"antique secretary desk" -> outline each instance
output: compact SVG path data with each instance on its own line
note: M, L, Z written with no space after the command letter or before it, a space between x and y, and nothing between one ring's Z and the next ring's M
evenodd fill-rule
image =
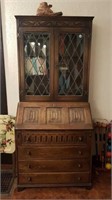
M18 104L16 122L16 138L17 160L17 181L18 189L25 187L66 186L91 186L91 157L92 129L93 130L90 107L88 101L89 75L90 48L91 44L92 21L94 17L72 17L60 16L56 17L32 16L16 16L17 24L18 55L19 67L19 85L20 101Z

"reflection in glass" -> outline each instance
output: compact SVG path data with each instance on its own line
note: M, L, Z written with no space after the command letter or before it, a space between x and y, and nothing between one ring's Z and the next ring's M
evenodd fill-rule
M43 33L28 33L24 34L24 44L25 62L25 86L26 90L25 91L27 95L49 95L49 54L49 34Z
M59 83L58 94L61 95L83 95L83 62L84 44L84 36L83 34L73 33L63 33L59 35L59 53L58 57L59 73Z

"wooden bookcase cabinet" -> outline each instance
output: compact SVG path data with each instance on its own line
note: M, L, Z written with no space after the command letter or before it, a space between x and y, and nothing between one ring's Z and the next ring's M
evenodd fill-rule
M17 182L18 188L26 187L55 186L91 186L91 139L93 126L92 125L90 107L88 101L89 75L90 48L91 44L91 39L92 23L93 17L53 17L31 16L16 16L17 24L18 53L19 69L19 87L20 101L18 105L16 121L16 138L17 160Z
M20 16L16 16L17 22L18 49L19 65L19 81L20 101L84 101L88 100L89 74L90 47L91 41L91 35L92 21L93 17L52 17Z

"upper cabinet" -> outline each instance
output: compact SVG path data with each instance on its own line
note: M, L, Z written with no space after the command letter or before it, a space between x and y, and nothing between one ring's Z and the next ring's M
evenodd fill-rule
M16 16L17 24L18 51L19 75L19 83L20 101L88 101L89 77L90 48L91 40L92 23L93 17L67 17L63 16L59 17L33 16Z

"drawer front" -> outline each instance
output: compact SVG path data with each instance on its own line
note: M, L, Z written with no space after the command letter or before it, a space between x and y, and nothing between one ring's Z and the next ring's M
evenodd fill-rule
M80 145L90 144L91 132L91 131L58 131L25 131L21 132L16 132L17 141L19 145L24 144L24 145L27 144L45 145L50 144L55 145L60 144L60 145L64 144L68 145L71 144Z
M28 173L30 174L19 174L18 181L19 184L38 184L42 185L43 183L43 185L48 184L68 184L73 185L71 184L81 185L85 183L89 183L90 181L90 174L88 173L38 173L34 174Z
M84 171L89 171L90 165L90 161L86 159L76 159L74 160L46 160L48 161L44 160L30 161L19 161L19 173L24 173L29 172L27 173L44 172L71 172L69 171L73 172Z
M90 156L90 152L91 152L87 147L83 146L65 146L63 145L62 147L58 146L53 147L53 146L47 147L49 146L43 147L31 147L33 148L27 147L23 147L19 146L18 149L18 159L21 160L25 160L42 159L40 160L49 159L66 159L83 158L88 158Z

